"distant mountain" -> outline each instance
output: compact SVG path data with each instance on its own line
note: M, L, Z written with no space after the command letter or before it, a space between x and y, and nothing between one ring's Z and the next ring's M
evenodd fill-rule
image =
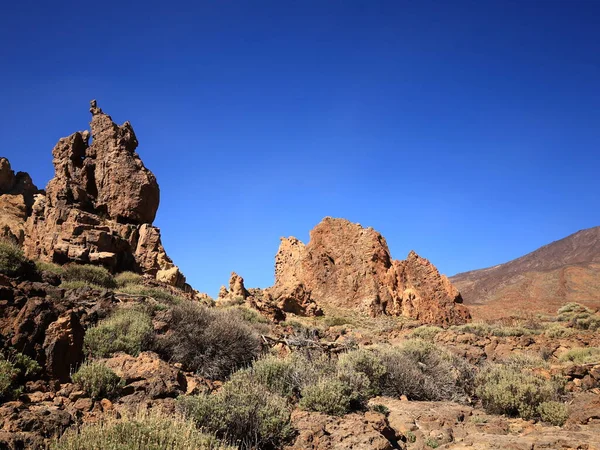
M460 291L464 301L470 308L475 318L490 318L532 312L552 312L566 302L578 302L593 308L600 308L600 226L580 231L560 240L551 243L515 260L489 268L461 273L449 278Z

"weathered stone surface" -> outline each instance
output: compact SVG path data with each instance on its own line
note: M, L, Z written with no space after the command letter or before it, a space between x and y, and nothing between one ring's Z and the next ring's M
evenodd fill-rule
M402 449L406 447L395 439L395 431L388 426L385 416L371 412L364 414L351 414L341 417L328 416L320 413L301 411L294 411L292 415L292 423L299 433L293 445L284 448L288 450L385 450Z
M366 228L343 219L336 219L327 217L311 231L309 244L305 245L296 238L283 238L276 259L275 271L276 283L268 292L278 305L285 310L296 313L312 309L306 307L313 302L320 306L357 309L374 316L383 314L400 315L427 323L446 325L463 323L471 319L468 310L464 307L458 290L427 260L411 252L405 261L392 260L387 244L383 236L371 228Z
M161 241L160 230L152 225L159 203L159 189L155 177L143 164L135 150L138 142L129 121L120 127L98 108L94 100L91 110L92 114L91 131L78 132L59 141L53 151L54 177L48 184L45 195L36 195L22 236L24 250L27 257L63 264L71 262L103 265L113 272L128 271L143 272L177 287L185 287L185 278L167 255ZM22 218L22 207L16 205L14 214ZM6 175L1 178L9 181L10 176Z
M33 204L34 196L39 190L33 183L29 175L23 172L14 173L7 158L0 157L0 238L7 238L19 244L23 243L25 236L25 222Z
M229 290L224 286L221 287L218 298L220 300L231 299L235 299L237 298L245 300L249 295L249 293L246 289L244 285L244 279L236 273L232 272L230 277L229 284Z

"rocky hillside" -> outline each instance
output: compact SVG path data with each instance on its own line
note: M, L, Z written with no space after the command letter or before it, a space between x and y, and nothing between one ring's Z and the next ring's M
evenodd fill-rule
M478 317L497 317L524 312L547 312L555 310L561 305L570 302L578 302L593 308L600 308L600 226L580 231L560 240L556 241L515 260L489 268L457 274L449 279L459 288L465 302Z
M470 313L462 303L460 292L428 260L411 251L406 260L393 260L383 235L371 228L366 228L344 219L327 217L310 232L310 241L306 245L294 237L282 238L275 262L275 285L263 292L256 292L250 296L244 289L240 289L235 275L230 282L230 290L222 288L220 298L231 297L231 291L246 299L257 309L270 311L272 316L288 312L300 315L322 315L327 309L340 308L358 311L373 317L383 315L404 317L425 323L443 325L461 324L470 320Z

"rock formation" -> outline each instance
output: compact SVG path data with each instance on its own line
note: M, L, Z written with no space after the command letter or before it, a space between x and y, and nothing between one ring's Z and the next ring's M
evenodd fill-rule
M33 205L34 197L38 190L27 173L21 172L15 174L6 158L0 157L0 237L9 239L19 244L23 243L25 236L25 223Z
M46 194L36 194L25 228L23 247L28 258L64 264L69 262L101 264L114 272L129 270L149 274L164 282L180 287L185 286L185 278L167 255L161 243L160 230L152 226L159 204L159 187L155 177L144 165L136 151L138 141L129 121L119 126L92 101L90 110L92 114L91 131L77 132L68 137L60 139L53 151L54 178L48 183ZM10 185L10 176L2 175L1 186ZM25 180L21 185L33 185Z
M403 316L426 323L445 325L465 323L470 319L470 314L464 306L459 291L428 261L412 251L404 261L393 260L384 237L371 228L366 228L343 219L336 219L327 217L311 231L308 246L295 238L282 238L275 265L276 284L266 292L285 312L297 307L295 313L306 312L306 305L328 306L360 310L373 316L386 315Z

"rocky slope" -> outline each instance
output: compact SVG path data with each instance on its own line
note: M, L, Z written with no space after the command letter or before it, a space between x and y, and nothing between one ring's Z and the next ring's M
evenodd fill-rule
M422 322L447 326L466 322L471 318L468 309L463 305L460 293L431 263L414 252L410 252L406 260L393 260L384 237L373 229L341 219L327 217L310 232L310 242L306 245L294 237L282 238L275 264L275 285L261 293L250 297L250 304L260 310L269 310L271 315L277 315L276 310L302 315L319 316L328 307L356 310L372 316L386 315L401 316ZM220 297L225 298L230 291L239 291L244 300L249 296L234 286L238 280L231 279L229 291L223 288Z
M524 312L547 312L556 310L559 306L568 302L578 302L593 308L600 308L600 226L580 231L512 261L489 268L462 273L449 278L460 291L465 302L477 316L493 318Z
M91 131L77 132L68 137L60 139L53 151L54 178L49 182L45 193L38 191L27 174L20 172L14 175L6 158L0 159L0 225L3 235L22 245L25 253L31 259L62 264L71 262L103 265L112 272L131 271L148 274L159 280L178 287L185 287L185 278L166 253L161 242L160 230L152 225L159 205L159 187L155 177L145 166L136 152L138 141L129 121L119 126L92 101L90 112L92 113Z

